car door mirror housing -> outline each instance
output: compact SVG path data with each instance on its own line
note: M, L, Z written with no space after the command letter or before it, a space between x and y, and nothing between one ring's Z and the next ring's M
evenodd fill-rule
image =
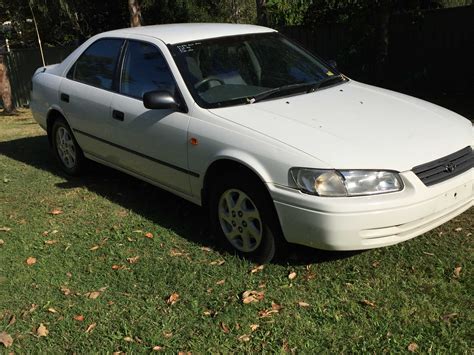
M151 91L143 94L143 103L145 108L152 109L180 109L180 103L176 99L170 92L166 91Z

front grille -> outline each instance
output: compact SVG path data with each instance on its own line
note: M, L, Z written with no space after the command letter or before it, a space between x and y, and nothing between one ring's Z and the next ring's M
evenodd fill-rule
M412 170L427 187L441 182L463 173L474 167L474 153L471 147L469 146L454 153L431 162L426 163L415 167Z

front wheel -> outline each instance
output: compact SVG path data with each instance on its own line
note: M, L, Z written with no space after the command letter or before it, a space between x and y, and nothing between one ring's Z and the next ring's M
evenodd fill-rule
M62 169L69 175L79 175L82 170L84 163L84 158L83 153L76 141L69 126L64 119L57 119L54 123L51 131L52 137L52 143L55 155Z
M234 175L220 177L211 192L210 201L211 224L214 234L218 239L240 255L259 263L269 263L280 250L283 239L277 217L273 206L273 202L268 196L261 182L250 177Z

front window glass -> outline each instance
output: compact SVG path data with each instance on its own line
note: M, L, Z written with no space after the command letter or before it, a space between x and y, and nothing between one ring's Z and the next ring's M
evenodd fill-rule
M120 92L126 95L141 99L146 92L158 90L167 91L174 95L175 93L175 85L173 77L168 67L165 59L159 50L153 45L147 43L136 41L130 41L127 47L127 51L124 60L122 76L121 77Z
M100 39L89 46L77 61L72 69L72 75L68 74L68 77L81 82L100 88L111 91L112 87L114 74L123 41L122 39Z
M173 54L183 76L193 96L200 105L206 107L217 107L245 103L257 95L270 90L289 86L297 89L301 83L301 92L305 91L304 84L315 84L337 74L334 69L328 67L315 57L277 33L226 37L200 41L177 44L172 47ZM272 97L289 93L283 90L279 93L275 93Z

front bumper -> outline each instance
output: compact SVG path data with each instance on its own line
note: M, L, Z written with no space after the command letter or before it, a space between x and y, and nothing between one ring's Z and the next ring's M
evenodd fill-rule
M284 235L288 242L305 245L326 250L354 250L367 249L391 245L416 237L448 221L473 206L474 196L474 168L465 173L433 186L427 187L410 171L401 174L405 184L404 190L396 193L374 196L339 198L320 197L304 194L296 190L272 184L267 184L273 198Z

